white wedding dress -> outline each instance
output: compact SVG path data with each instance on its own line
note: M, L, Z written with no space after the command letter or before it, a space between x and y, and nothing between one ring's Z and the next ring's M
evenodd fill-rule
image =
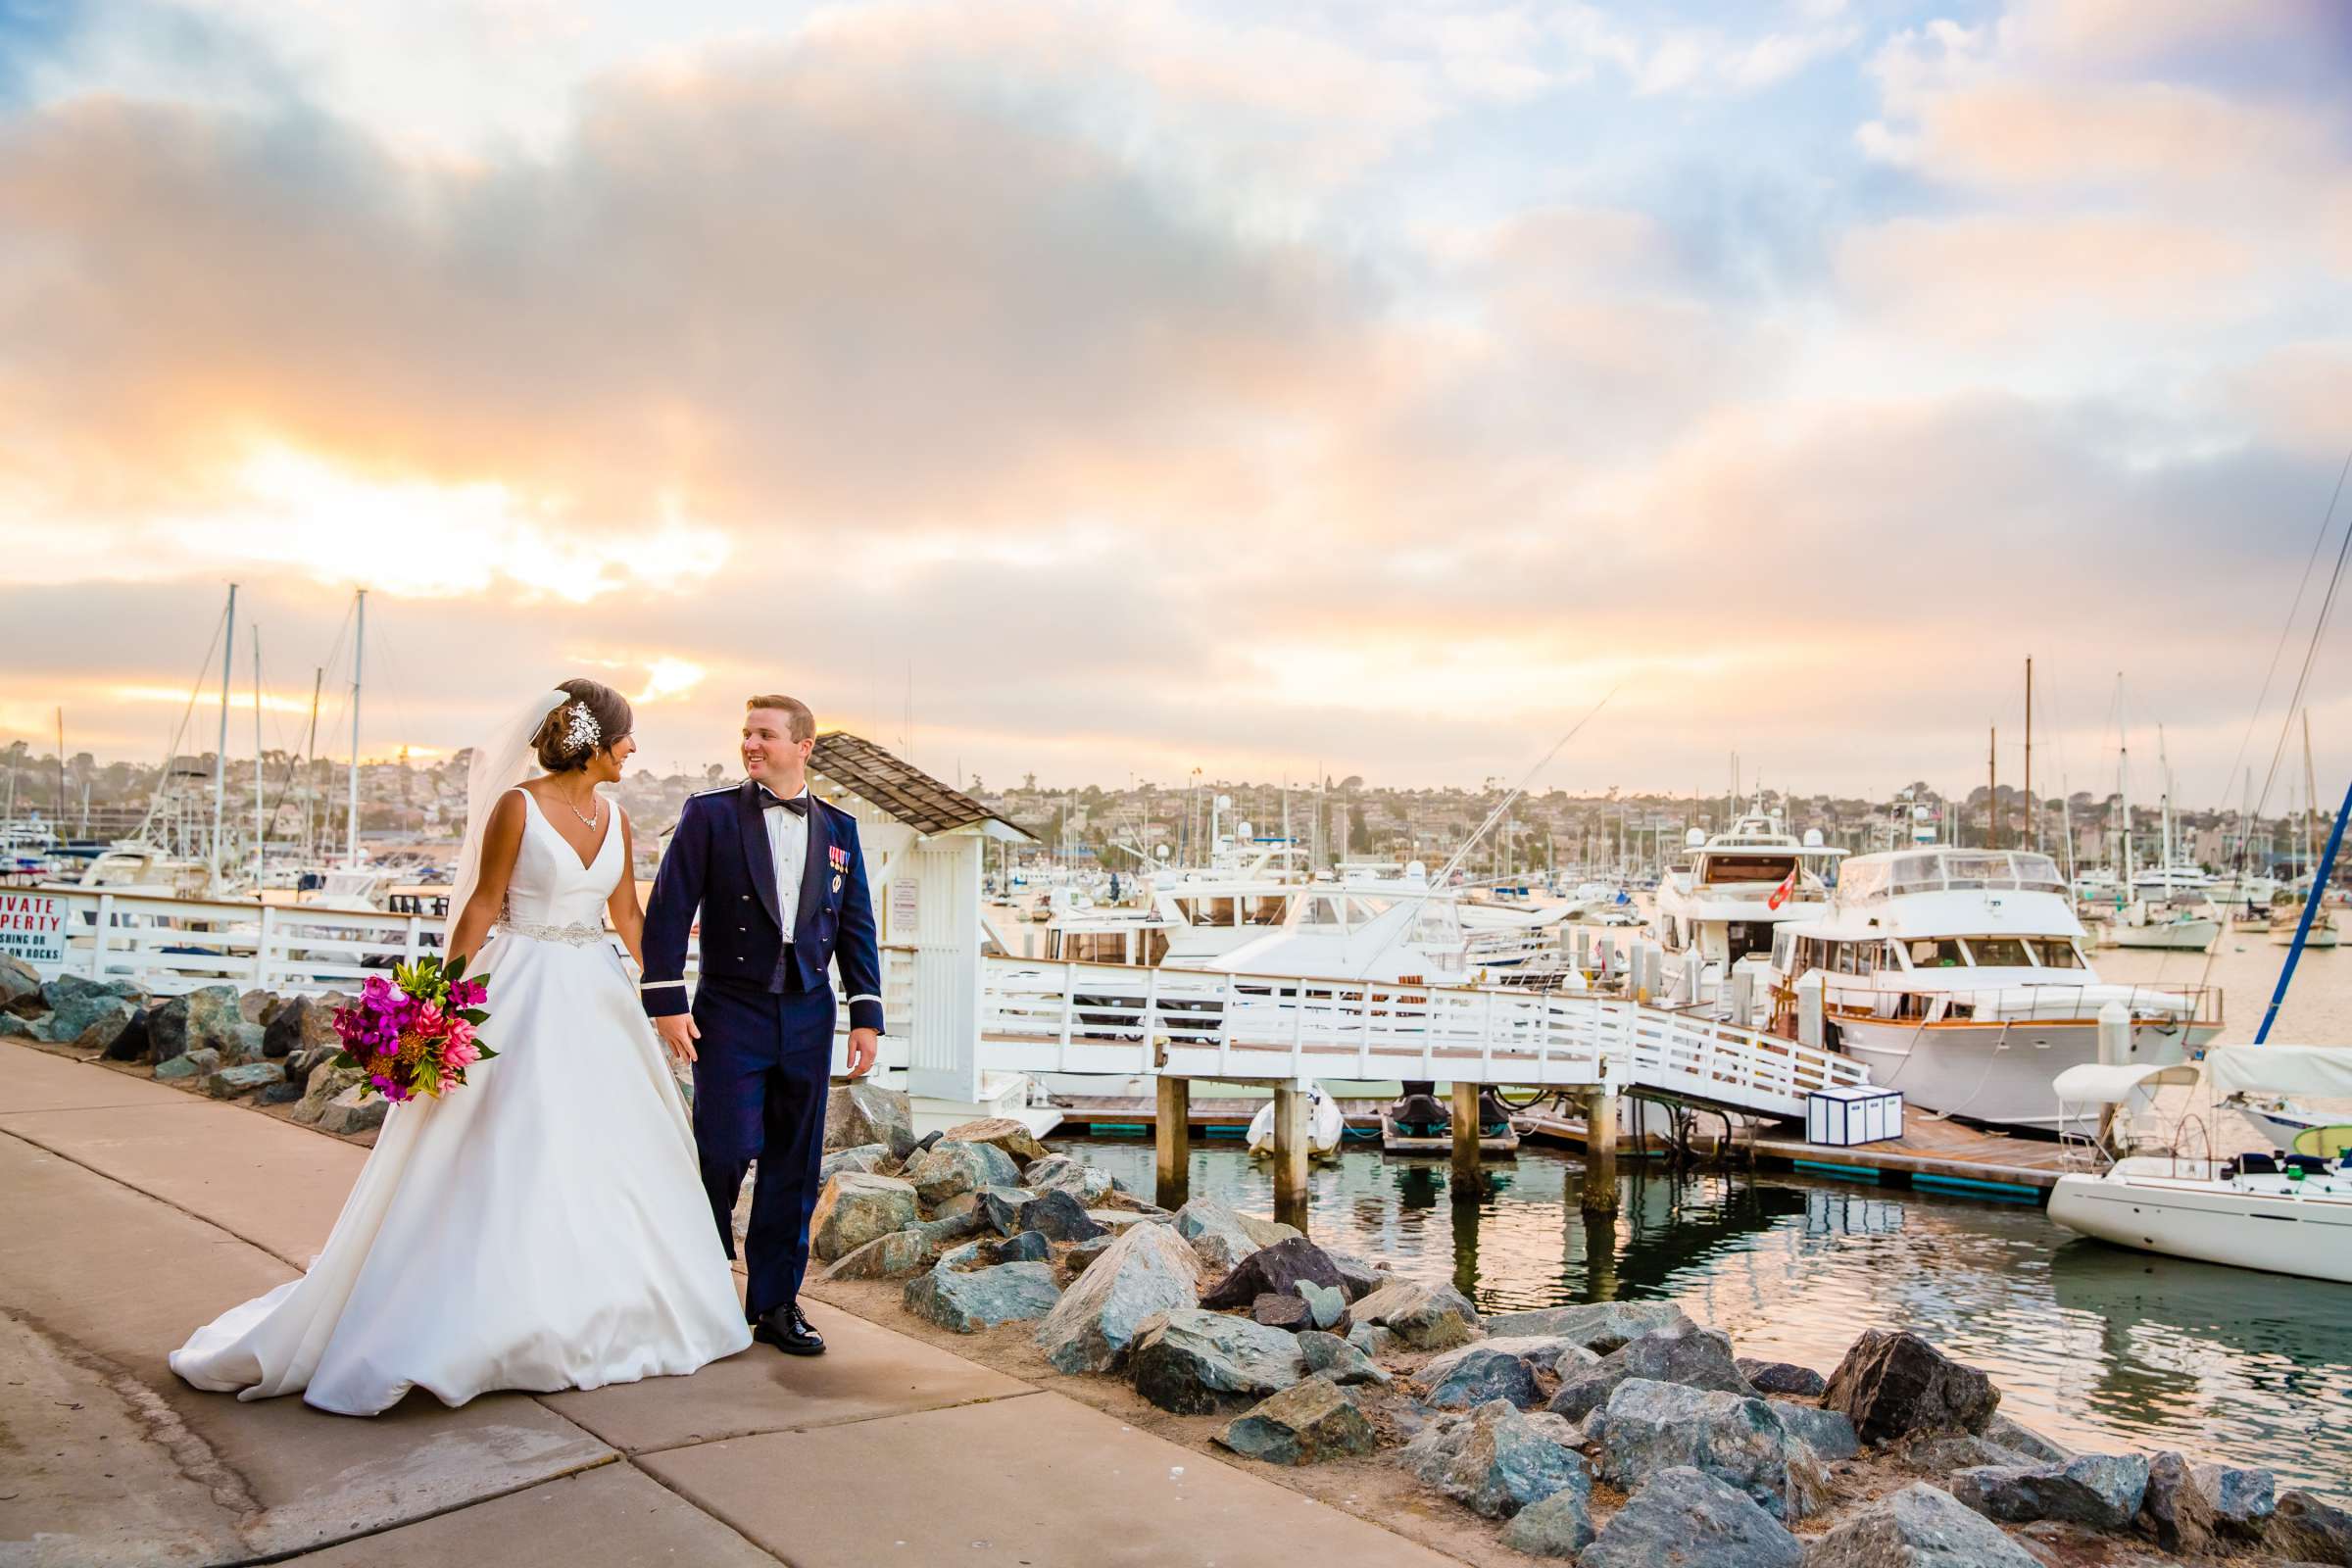
M486 1391L583 1389L692 1370L748 1347L750 1332L714 1227L682 1100L619 956L604 934L601 910L625 870L616 814L586 866L525 792L525 825L502 920L473 967L489 987L482 1036L498 1053L443 1098L394 1105L321 1253L305 1276L222 1314L169 1357L172 1369L196 1387L255 1399L302 1391L307 1403L341 1414L377 1414L419 1386L454 1407Z

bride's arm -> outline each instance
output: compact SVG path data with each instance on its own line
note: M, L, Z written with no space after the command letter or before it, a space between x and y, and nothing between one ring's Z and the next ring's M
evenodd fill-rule
M464 909L459 912L449 935L445 957L471 959L483 946L504 903L523 830L525 807L517 790L502 796L493 808L485 831L477 883Z
M634 868L634 852L631 820L625 811L620 811L618 825L623 837L624 872L609 901L608 910L614 929L621 939L631 958L642 972L644 966L643 950L644 913L639 899Z

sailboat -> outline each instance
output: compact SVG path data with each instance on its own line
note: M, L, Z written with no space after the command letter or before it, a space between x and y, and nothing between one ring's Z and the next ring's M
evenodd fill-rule
M2317 817L2313 808L2316 802L2316 777L2313 769L2307 708L2302 714L2305 776L2302 845L2308 850L2316 866L2321 857ZM2340 937L2333 915L2322 902L2314 911L2302 944L2305 950L2332 950L2339 946ZM2290 908L2281 915L2274 915L2270 922L2271 940L2277 945L2292 947L2301 918L2297 912Z

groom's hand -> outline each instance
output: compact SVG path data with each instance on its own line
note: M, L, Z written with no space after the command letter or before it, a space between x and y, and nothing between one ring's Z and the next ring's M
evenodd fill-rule
M693 1041L699 1039L700 1030L689 1012L661 1016L656 1019L657 1029L663 1043L678 1063L689 1065L697 1061L698 1053Z
M862 1076L874 1067L878 1054L878 1032L870 1028L854 1028L849 1032L847 1076L854 1078Z

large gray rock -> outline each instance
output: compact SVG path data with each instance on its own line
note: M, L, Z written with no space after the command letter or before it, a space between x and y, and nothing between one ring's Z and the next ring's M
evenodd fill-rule
M2038 1560L1994 1525L1939 1489L1920 1482L1881 1499L1817 1540L1807 1551L1803 1568L2041 1568Z
M1119 1235L1071 1285L1038 1330L1036 1340L1055 1369L1069 1373L1109 1371L1120 1364L1142 1324L1155 1313L1193 1307L1197 1297L1200 1264L1191 1247L1168 1226L1140 1224Z
M824 1149L830 1151L876 1143L884 1145L897 1159L905 1160L915 1146L908 1096L903 1092L887 1090L865 1080L831 1088L827 1102Z
M1343 1385L1371 1384L1387 1385L1392 1381L1392 1376L1348 1341L1331 1333L1307 1328L1296 1337L1309 1372L1326 1376Z
M2145 1455L2088 1455L2058 1465L1974 1467L1952 1476L1951 1494L1976 1511L2007 1524L2054 1520L2111 1533L2129 1528L2138 1513L2148 1485L2150 1465Z
M245 1020L236 989L226 985L202 988L171 999L153 1010L148 1023L153 1059L160 1061L191 1050L210 1049L220 1052L223 1060L234 1061L260 1056L263 1043L263 1030Z
M261 1060L224 1066L209 1074L204 1081L205 1093L214 1099L229 1099L284 1082L282 1067L276 1062Z
M1386 1282L1388 1276L1367 1260L1358 1256L1326 1249L1326 1254L1340 1273L1347 1293L1351 1301L1371 1293Z
M902 1179L844 1170L825 1184L810 1219L810 1249L819 1260L834 1262L882 1235L916 1224L918 1212L915 1187Z
M1034 1191L1021 1187L998 1187L978 1189L972 1196L977 1200L977 1211L986 1226L1004 1236L1017 1234L1024 1228L1020 1219L1021 1208L1038 1196Z
M1818 1399L1827 1390L1827 1379L1818 1371L1798 1364L1739 1356L1736 1362L1737 1368L1756 1393L1767 1396L1788 1396Z
M2240 1544L2261 1542L2276 1508L2276 1480L2269 1469L2227 1467L2210 1463L2193 1466L2197 1483L2211 1503L2215 1532L2226 1543Z
M1356 1301L1350 1309L1355 1321L1388 1328L1413 1348L1427 1350L1445 1349L1470 1342L1481 1335L1480 1317L1472 1303L1451 1286L1431 1286L1416 1281L1395 1280Z
M1570 1484L1523 1508L1505 1527L1500 1538L1505 1546L1534 1558L1573 1559L1595 1538L1591 1519L1591 1481L1581 1465Z
M1109 1198L1114 1189L1114 1180L1107 1172L1086 1164L1068 1154L1050 1152L1026 1165L1020 1176L1021 1184L1041 1193L1051 1191L1066 1193L1083 1206L1092 1206Z
M1194 1308L1180 1308L1148 1317L1139 1327L1130 1347L1129 1373L1139 1393L1154 1405L1182 1414L1202 1414L1255 1400L1298 1381L1305 1373L1304 1359L1293 1335L1239 1318Z
M1020 1173L1012 1158L995 1146L959 1143L944 1139L907 1160L902 1172L925 1204L936 1204L953 1197L990 1187L1009 1187L1019 1183Z
M993 1117L966 1122L947 1129L942 1140L986 1145L998 1148L1020 1166L1047 1156L1048 1152L1022 1122L1008 1117Z
M1670 1331L1691 1322L1679 1304L1673 1302L1606 1302L1516 1311L1488 1317L1485 1328L1491 1336L1561 1338L1605 1355L1642 1335Z
M0 1009L9 1009L23 998L39 999L42 982L38 972L28 963L10 955L0 955Z
M200 1082L220 1067L221 1059L218 1052L208 1049L183 1053L157 1063L152 1075L159 1080L193 1079Z
M1991 1442L2034 1460L2044 1462L2061 1463L2076 1457L2076 1452L2057 1444L2011 1418L1996 1411L1981 1430L1981 1435Z
M352 1135L380 1128L389 1113L390 1105L381 1096L375 1094L363 1082L344 1089L325 1104L316 1124L323 1132L341 1135Z
M1330 1458L1368 1454L1378 1446L1375 1431L1352 1397L1330 1379L1310 1376L1267 1397L1215 1434L1215 1441L1243 1456L1276 1464L1304 1465Z
M1607 1524L1578 1559L1581 1568L1798 1568L1805 1551L1794 1536L1746 1494L1693 1467L1670 1467L1654 1475Z
M73 1046L77 1049L104 1052L112 1048L141 1013L137 1004L112 996L83 996L57 1007L39 1029L40 1037L53 1043Z
M1408 1444L1398 1457L1421 1481L1487 1517L1502 1520L1566 1488L1591 1481L1584 1458L1507 1400L1498 1399L1428 1427Z
M1823 1460L1840 1460L1856 1457L1859 1452L1858 1437L1850 1421L1840 1413L1806 1404L1777 1399L1772 1401L1772 1408L1785 1427L1800 1439Z
M296 1054L340 1048L340 1040L331 1024L334 1007L346 999L331 994L315 997L289 998L264 1027L262 1054L271 1059L286 1058Z
M1345 1287L1323 1286L1308 1280L1299 1280L1294 1288L1306 1304L1309 1321L1314 1329L1344 1335L1353 1323L1348 1307L1348 1297Z
M877 1143L858 1146L823 1154L820 1159L818 1174L820 1185L831 1180L833 1176L845 1170L865 1174L896 1175L898 1163L885 1145Z
M1176 1210L1172 1223L1179 1235L1192 1245L1202 1263L1205 1276L1211 1279L1222 1279L1260 1247L1234 1208L1213 1199L1195 1198Z
M1702 1328L1685 1318L1663 1329L1635 1338L1591 1366L1566 1375L1547 1407L1551 1412L1576 1421L1604 1404L1617 1386L1636 1378L1742 1395L1755 1393L1738 1367L1728 1336Z
M919 1230L901 1230L878 1237L836 1259L823 1277L829 1280L864 1280L902 1277L924 1269L933 1263L934 1246Z
M1982 1431L1993 1415L2001 1395L1984 1372L1951 1359L1919 1337L1910 1333L1870 1330L1857 1339L1830 1379L1823 1405L1848 1416L1863 1441L1876 1445L1922 1431Z
M980 1217L973 1211L946 1215L929 1221L918 1221L904 1228L906 1232L920 1237L935 1250L946 1247L987 1229Z
M936 1268L907 1282L902 1295L905 1308L936 1324L960 1333L974 1333L1008 1322L1038 1319L1051 1313L1059 1297L1050 1264L1020 1261L962 1273Z
M1094 1220L1070 1194L1060 1191L1048 1191L1018 1207L1015 1217L1020 1230L1041 1232L1053 1240L1072 1243L1087 1241L1102 1234L1106 1227ZM1149 1226L1152 1229L1165 1229L1158 1226Z
M1249 1306L1262 1294L1296 1295L1296 1285L1302 1281L1338 1290L1343 1280L1330 1258L1311 1242L1298 1236L1253 1251L1239 1264L1202 1290L1201 1305L1225 1310Z
M335 1066L330 1060L323 1060L311 1068L307 1076L305 1094L291 1114L291 1119L305 1125L317 1126L330 1102L347 1089L365 1082L366 1075L359 1069Z
M1535 1365L1529 1359L1492 1343L1475 1343L1439 1356L1425 1367L1420 1376L1428 1391L1420 1402L1432 1409L1471 1409L1498 1398L1524 1411L1542 1402Z
M1816 1512L1827 1499L1827 1484L1814 1451L1783 1423L1771 1400L1636 1378L1623 1383L1586 1426L1587 1436L1597 1443L1601 1477L1630 1492L1642 1487L1659 1472L1679 1467L1693 1467L1745 1492L1776 1517L1792 1522Z
M2288 1560L2335 1565L2339 1568L2352 1568L2352 1512L2299 1488L2280 1494L2263 1539L2266 1551Z

